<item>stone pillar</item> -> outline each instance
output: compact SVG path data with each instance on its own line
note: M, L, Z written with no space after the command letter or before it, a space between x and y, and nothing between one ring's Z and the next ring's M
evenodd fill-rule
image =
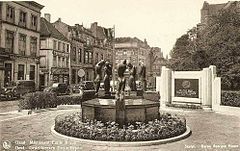
M161 78L162 77L158 76L156 78L156 91L159 92L160 92Z
M123 127L124 124L125 126L126 116L125 112L126 112L125 106L124 93L123 93L121 94L120 94L119 98L117 98L116 102L115 106L116 104L116 122L121 126L119 127Z
M213 86L212 101L212 107L213 109L219 106L220 106L221 102L221 79L220 77L216 77L213 82Z
M212 65L210 66L209 66L211 77L211 84L212 88L211 93L211 106L213 104L215 97L215 92L216 94L215 90L216 92L215 88L215 84L214 86L215 83L214 83L216 76L217 78L216 70L216 66Z
M204 68L202 72L203 72L202 87L202 93L203 91L202 95L203 93L202 105L206 107L210 107L212 103L211 104L212 100L212 79L211 72L210 68Z
M162 68L161 80L159 81L161 81L160 88L161 103L161 107L162 105L163 107L167 104L165 103L171 103L172 96L171 95L171 88L172 84L171 83L172 71L164 66Z

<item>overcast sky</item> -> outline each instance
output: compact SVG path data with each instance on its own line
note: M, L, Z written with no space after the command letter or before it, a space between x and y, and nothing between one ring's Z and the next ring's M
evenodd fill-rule
M200 10L202 7L204 0L64 0L35 0L39 3L45 6L42 10L42 14L47 13L51 13L51 22L56 21L59 17L64 22L70 25L79 24L83 24L86 28L90 27L90 24L94 22L98 22L98 25L109 28L115 25L116 33L116 37L137 37L142 40L146 38L150 46L160 47L166 56L173 47L177 38L186 33L190 29L200 22ZM229 2L227 0L207 0L211 4Z

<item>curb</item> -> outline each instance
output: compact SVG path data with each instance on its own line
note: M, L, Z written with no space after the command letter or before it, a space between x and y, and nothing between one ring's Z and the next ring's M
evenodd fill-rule
M57 110L64 110L77 109L81 109L81 105L58 105L57 108Z
M80 105L60 105L55 108L47 108L43 109L31 110L27 110L13 111L8 113L14 113L12 112L17 113L21 113L25 115L39 113L41 113L49 111L53 111L66 110L74 110L79 109L80 111ZM2 112L4 113L0 113L1 114L5 114L8 112Z
M170 138L158 140L148 141L129 142L122 142L106 141L102 141L92 140L77 138L69 136L64 135L59 133L54 130L55 125L54 124L51 128L51 132L53 136L59 138L71 141L74 141L78 143L82 143L92 145L99 145L111 147L134 147L145 146L156 145L169 143L181 140L186 138L190 136L192 132L188 126L186 126L187 130L182 134L178 136Z

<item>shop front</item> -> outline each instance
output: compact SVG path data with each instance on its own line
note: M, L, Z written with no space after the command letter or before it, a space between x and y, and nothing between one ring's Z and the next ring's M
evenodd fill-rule
M51 73L50 75L51 83L64 83L69 84L69 69L67 68L51 68Z
M5 61L10 60L9 53L8 54L5 50L5 48L0 47L0 87L2 87L8 82L6 81L8 77L8 80L11 80L12 76L13 75L8 75L8 76L5 74L9 72L7 71L6 73L5 62ZM11 72L9 73L12 73L12 69L11 67Z

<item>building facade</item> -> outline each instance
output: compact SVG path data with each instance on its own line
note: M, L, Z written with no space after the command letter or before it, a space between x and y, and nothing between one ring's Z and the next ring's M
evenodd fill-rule
M36 88L38 88L39 80L39 54L40 32L40 20L41 10L44 6L32 1L2 1L0 4L0 16L1 20L0 31L0 77L0 86L7 86L11 81L22 80L34 80L36 84Z
M94 64L98 63L100 60L104 60L110 62L111 65L113 62L113 44L114 34L113 36L114 29L112 28L107 28L99 26L97 22L95 22L91 24L91 26L90 30L91 30L93 35L95 39L94 46L94 52L93 56L94 60Z
M61 21L61 19L58 19L57 21L53 23L54 27L66 37L68 38L68 39L71 43L71 55L70 53L71 67L70 74L71 80L71 84L76 84L83 80L94 80L95 75L94 68L97 62L98 62L103 59L112 63L113 57L112 53L113 51L113 44L112 46L113 37L110 28L105 28L97 25L97 22L91 24L90 30L82 26L84 25L75 24L74 26L71 26ZM82 79L78 76L78 72L81 68L85 71L85 75Z
M67 37L71 44L70 62L71 68L70 72L71 84L76 84L80 82L82 80L93 80L94 78L94 68L93 63L94 65L93 57L93 53L94 37L89 29L87 29L81 25L77 24L76 23L73 27L61 21L60 17L56 22L53 23L54 27L60 31L65 37ZM78 76L78 72L81 68L85 71L85 75L82 79Z
M164 66L166 63L166 61L163 56L163 51L162 53L161 48L157 47L151 47L149 54L148 53L147 63L146 65L149 70L147 71L149 71L147 75L148 83L147 82L148 86L148 87L152 88L156 86L156 78L157 76L161 76L161 72L162 66Z
M147 57L149 53L150 48L146 40L142 41L139 39L135 37L134 38L126 37L120 37L115 39L115 62L116 64L120 63L125 59L130 62L137 67L138 67L140 62L143 62L146 66Z
M70 68L70 43L67 38L56 29L50 22L50 14L45 14L45 18L41 18L41 30L40 34L41 38L40 55L40 84L41 88L43 88L51 85L56 82L69 84L70 82L70 78L69 74Z
M204 1L203 6L201 10L201 21L197 26L199 30L202 30L205 26L209 24L210 20L211 17L218 14L221 10L223 10L230 9L234 7L234 8L238 8L239 12L240 10L240 2L238 1L228 1L227 3L215 4L209 4L208 2Z
M139 64L142 62L146 67L146 74L147 86L150 88L154 88L156 84L156 80L155 77L161 75L161 68L165 63L166 65L166 59L164 59L163 54L163 53L159 47L150 47L145 39L144 41L143 41L135 37L134 38L126 37L115 38L115 63L116 65L120 63L125 59L132 64L137 67L139 72Z
M146 67L148 66L148 62L147 62L150 49L149 45L148 45L146 40L143 41L135 37L134 38L126 37L119 37L115 39L115 61L115 66L116 66L124 60L126 60L125 59L133 65L137 67L138 71L139 69L139 64L142 62ZM149 71L149 68L146 68L146 72L148 75ZM116 70L115 73L116 75Z

